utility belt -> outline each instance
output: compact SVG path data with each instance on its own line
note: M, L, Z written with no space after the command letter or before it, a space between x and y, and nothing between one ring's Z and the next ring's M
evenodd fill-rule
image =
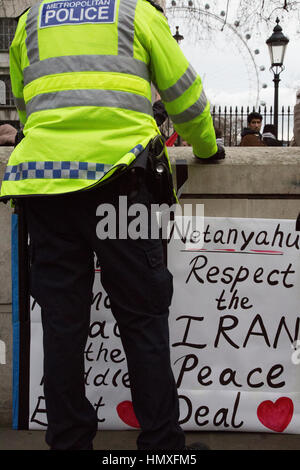
M151 140L147 146L129 167L126 173L126 182L128 198L133 200L143 180L152 196L154 203L161 204L165 203L170 206L176 202L176 198L174 194L172 175L171 174L168 160L165 154L165 141L162 135L157 135Z

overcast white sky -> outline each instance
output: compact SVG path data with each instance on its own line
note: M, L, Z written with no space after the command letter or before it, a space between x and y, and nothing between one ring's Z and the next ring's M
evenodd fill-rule
M234 106L255 106L259 95L258 104L265 102L267 106L273 105L274 95L273 73L269 70L270 66L270 59L266 39L272 34L275 21L267 27L262 27L260 33L253 30L237 29L251 51L258 68L264 65L265 71L259 71L259 81L256 77L255 67L247 48L241 39L227 27L221 32L222 23L214 19L215 30L211 39L204 39L198 36L195 27L178 15L174 17L167 9L168 22L174 35L176 25L180 26L180 32L184 37L181 47L186 56L200 75L204 83L205 90L212 104ZM279 99L279 106L294 106L296 90L300 87L300 34L296 32L300 27L291 12L281 22L284 34L289 37L290 41L288 45L284 64L285 68L281 76ZM213 14L220 16L221 11L225 9L227 2L223 0L216 0L209 10ZM228 18L228 23L233 24L236 18L235 13L235 5L238 0L231 0ZM246 33L251 34L251 39L245 40ZM254 50L259 50L259 54L255 54ZM207 1L198 4L211 3ZM171 1L167 0L167 7ZM263 88L263 84L268 86Z

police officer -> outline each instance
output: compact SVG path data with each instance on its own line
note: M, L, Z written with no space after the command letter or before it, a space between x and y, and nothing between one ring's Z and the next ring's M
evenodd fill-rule
M41 307L43 328L44 360L44 389L48 420L46 440L51 449L90 449L98 426L95 409L85 396L84 381L84 349L88 334L94 274L94 252L100 261L102 283L110 298L112 312L117 322L127 359L134 410L141 427L137 443L138 449L185 449L185 436L178 423L179 411L177 391L170 363L168 316L172 295L172 277L164 264L161 241L154 239L109 238L100 240L96 235L97 207L103 203L113 204L119 217L119 195L135 194L128 203L143 202L149 208L153 200L151 186L142 178L135 180L136 190L132 194L132 183L129 169L151 150L151 141L160 133L152 114L151 95L151 81L155 83L168 113L181 137L192 145L195 156L199 159L207 159L217 153L217 146L209 106L200 78L184 56L170 32L166 19L159 8L144 0L93 0L63 1L43 0L36 3L20 17L10 52L11 82L16 104L24 130L16 136L18 143L11 155L1 188L1 199L14 199L26 213L31 243L31 292Z

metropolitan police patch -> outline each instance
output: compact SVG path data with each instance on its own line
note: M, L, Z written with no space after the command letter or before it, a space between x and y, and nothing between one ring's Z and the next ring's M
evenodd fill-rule
M40 21L40 28L50 27L62 25L93 24L97 23L104 24L115 23L116 1L114 0L71 0L69 1L61 1L51 2L43 4Z

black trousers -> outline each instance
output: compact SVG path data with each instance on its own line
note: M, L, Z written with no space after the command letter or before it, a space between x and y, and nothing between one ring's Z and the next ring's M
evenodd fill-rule
M185 444L184 434L178 423L179 417L179 407L177 391L170 363L168 315L173 292L172 277L164 264L162 245L160 239L112 239L100 240L96 233L96 226L100 219L96 214L97 206L104 203L114 204L118 216L118 202L123 180L117 180L98 189L65 195L27 198L24 202L31 243L31 293L41 307L42 314L44 357L44 389L48 421L46 440L51 449L90 449L97 430L97 416L94 408L85 396L84 373L84 350L88 335L94 276L94 252L98 257L101 267L101 282L110 299L112 312L117 322L127 361L134 410L141 427L141 432L137 441L137 449L182 449ZM151 197L145 184L141 184L132 203L138 202L150 205Z

